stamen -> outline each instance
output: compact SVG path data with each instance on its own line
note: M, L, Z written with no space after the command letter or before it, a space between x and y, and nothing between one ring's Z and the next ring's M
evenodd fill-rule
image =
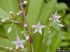
M41 28L39 27L38 25L37 29Z
M17 43L20 44L20 41Z
M58 17L55 17L56 20Z

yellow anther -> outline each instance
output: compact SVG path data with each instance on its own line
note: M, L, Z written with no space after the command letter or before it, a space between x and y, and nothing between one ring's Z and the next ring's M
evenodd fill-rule
M54 17L57 19L59 17Z
M17 43L20 44L20 41Z
M36 28L39 29L39 26Z

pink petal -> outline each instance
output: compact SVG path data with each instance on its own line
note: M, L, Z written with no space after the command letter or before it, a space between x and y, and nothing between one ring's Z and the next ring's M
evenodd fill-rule
M17 43L16 45L16 49L18 49L19 45Z
M46 27L46 25L41 25L40 28L42 28Z
M57 10L54 15L57 16Z
M21 43L23 43L27 40L20 40Z
M42 35L42 30L40 29L38 30L41 35Z
M17 36L17 41L20 41L20 39L18 35Z
M58 16L58 18L61 18L61 16Z
M21 46L24 50L24 48L23 44L20 44L20 48Z
M37 25L38 26L40 26L40 20Z
M39 30L35 29L34 33L35 33Z
M14 41L10 43L17 44L17 41Z

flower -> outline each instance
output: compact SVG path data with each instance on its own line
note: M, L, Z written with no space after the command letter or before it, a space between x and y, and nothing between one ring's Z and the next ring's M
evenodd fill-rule
M60 27L64 27L64 25L60 24L57 25Z
M37 31L42 35L42 30L41 29L47 26L45 25L40 25L40 20L37 25L33 25L36 27L34 27L35 29L34 33L38 32Z
M27 26L27 24L24 24L25 29Z
M19 14L21 13L17 13L17 16L21 15Z
M8 13L11 15L13 15L13 12L11 11Z
M10 33L12 29L11 26L8 30L8 33Z
M56 21L60 22L59 19L61 16L57 16L57 10L53 16L52 14L52 16L54 20L54 23Z
M54 19L50 18L48 19L51 21Z
M8 45L6 48L7 49L9 49Z
M24 12L20 11L18 12L21 14Z
M2 22L6 22L6 19L5 18L0 21Z
M24 1L24 4L27 4L27 1Z
M17 41L14 41L11 43L16 44L16 49L18 49L18 47L22 47L24 50L24 47L22 43L23 43L27 40L20 40L19 36L17 34Z
M13 47L10 47L9 51L10 49L10 51L13 50Z
M8 21L11 19L8 17L7 20Z
M21 31L21 34L24 34L24 31Z
M51 33L50 29L49 32L50 33Z
M27 41L29 38L29 36L24 37L26 38Z

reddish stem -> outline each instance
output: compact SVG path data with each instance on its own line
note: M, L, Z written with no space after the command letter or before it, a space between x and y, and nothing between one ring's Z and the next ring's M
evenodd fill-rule
M23 10L23 8L21 4L21 0L19 0L21 10L22 10L24 18L25 23L27 24L26 17L25 18L26 14Z
M16 23L21 25L23 26L25 25L19 22L16 22Z

